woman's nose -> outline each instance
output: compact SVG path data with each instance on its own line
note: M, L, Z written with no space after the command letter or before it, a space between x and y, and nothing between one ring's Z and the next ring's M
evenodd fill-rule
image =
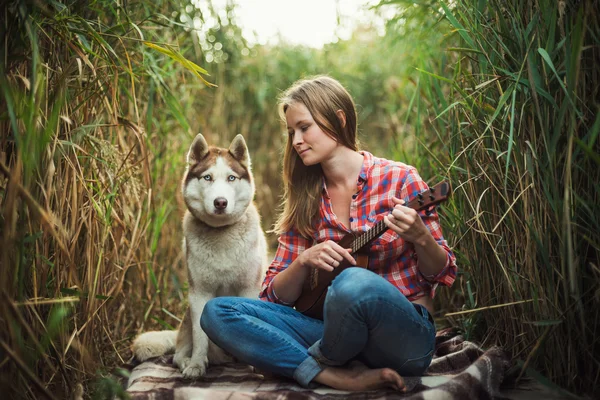
M293 145L296 146L300 145L303 143L301 134L298 132L294 132L293 139Z

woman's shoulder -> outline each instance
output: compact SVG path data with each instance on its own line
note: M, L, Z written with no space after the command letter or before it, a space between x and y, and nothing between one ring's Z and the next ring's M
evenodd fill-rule
M393 160L382 157L377 157L370 153L368 153L372 160L372 172L381 175L391 174L404 176L410 173L417 173L417 169L413 166L409 164L405 163L401 161Z

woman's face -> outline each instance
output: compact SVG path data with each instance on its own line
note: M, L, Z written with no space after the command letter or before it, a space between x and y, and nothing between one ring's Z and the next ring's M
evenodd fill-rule
M289 105L285 113L289 138L293 146L306 166L314 165L322 162L330 158L337 147L338 143L324 132L317 124L314 120L311 114L304 104L296 102Z

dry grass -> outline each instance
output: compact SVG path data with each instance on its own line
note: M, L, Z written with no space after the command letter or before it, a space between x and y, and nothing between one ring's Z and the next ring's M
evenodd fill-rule
M37 5L15 2L2 9L7 40L5 59L1 67L3 99L0 145L0 180L2 267L0 320L7 328L2 335L1 380L4 394L12 398L65 398L91 379L99 368L123 364L129 358L129 340L143 322L139 310L159 307L156 293L164 284L165 267L158 264L158 254L169 258L168 250L158 253L158 239L162 230L168 210L156 200L155 189L162 182L153 180L147 134L140 126L134 62L140 63L144 50L135 40L136 33L124 34L118 28L135 27L118 16L123 10L104 15L105 20L85 20L89 11ZM110 36L104 24L113 24L119 34ZM171 259L175 261L178 251L171 249Z

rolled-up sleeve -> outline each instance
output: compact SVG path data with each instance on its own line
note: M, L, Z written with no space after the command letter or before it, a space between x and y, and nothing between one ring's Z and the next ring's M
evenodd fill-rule
M419 274L422 281L422 285L430 287L429 295L434 298L436 289L439 284L450 287L455 282L457 270L456 259L452 251L444 244L444 240L441 241L435 240L446 250L447 258L446 264L442 270L436 275L432 277L426 277L419 270Z
M274 258L267 271L259 296L260 300L287 305L291 304L281 301L273 289L273 280L279 273L287 268L298 256L302 251L311 246L311 242L302 236L296 230L291 230L281 235L278 239L278 247Z

